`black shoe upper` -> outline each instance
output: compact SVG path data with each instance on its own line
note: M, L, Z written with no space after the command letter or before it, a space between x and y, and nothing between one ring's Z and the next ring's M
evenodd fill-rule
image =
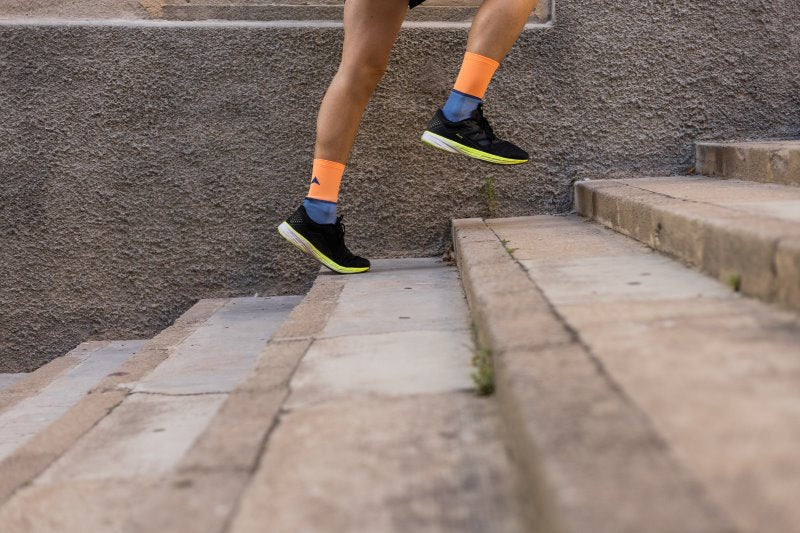
M344 243L345 227L342 221L342 216L338 216L335 224L318 224L309 217L304 206L302 204L287 220L288 224L305 238L316 248L326 256L341 266L353 268L369 268L370 262L366 259L352 254Z
M429 123L427 130L469 147L478 149L491 154L511 159L527 160L529 156L527 152L510 142L497 138L490 124L483 114L483 105L479 104L470 117L462 121L452 122L446 119L441 109L439 109Z

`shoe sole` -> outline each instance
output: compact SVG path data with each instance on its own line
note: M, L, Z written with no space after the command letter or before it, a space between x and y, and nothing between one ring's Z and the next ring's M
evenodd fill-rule
M526 163L529 159L512 159L490 154L474 148L466 146L457 142L434 133L428 130L421 135L421 140L425 143L435 148L454 153L460 153L476 159L496 164L510 165Z
M349 274L360 273L368 271L370 267L345 267L336 263L336 262L326 256L298 232L285 221L278 226L278 231L282 237L302 251L313 257L317 260L324 266L335 272L342 274Z

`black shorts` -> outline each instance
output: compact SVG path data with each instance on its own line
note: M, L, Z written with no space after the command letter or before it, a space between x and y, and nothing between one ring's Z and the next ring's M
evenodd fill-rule
M415 7L425 1L426 0L409 0L409 8L413 9Z

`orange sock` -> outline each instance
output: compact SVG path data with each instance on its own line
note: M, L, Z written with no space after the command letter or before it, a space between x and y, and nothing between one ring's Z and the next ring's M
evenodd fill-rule
M338 196L340 185L345 168L345 164L321 159L313 159L312 179L307 198L336 203L338 200Z
M460 71L454 86L455 91L481 99L483 98L488 87L495 72L499 66L499 63L493 59L477 54L470 52L466 52L464 58Z

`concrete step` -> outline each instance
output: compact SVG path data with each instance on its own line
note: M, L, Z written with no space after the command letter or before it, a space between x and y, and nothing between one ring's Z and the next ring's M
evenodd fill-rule
M665 177L655 178L585 181L576 183L575 207L577 212L681 260L729 284L745 294L800 311L800 188L733 180L721 181L705 177Z
M189 326L188 331L173 331L171 344L161 342L158 347L169 355L129 382L116 383L113 389L124 394L106 415L93 418L94 424L40 474L13 495L0 510L0 530L71 531L117 531L136 499L162 476L169 473L208 425L228 395L253 367L271 337L300 298L294 295L268 298L240 298L196 306L182 325Z
M800 465L795 452L800 432L800 320L797 316L743 297L726 287L632 240L576 216L542 217L482 221L477 219L454 222L454 236L458 261L481 342L493 350L502 412L516 429L512 443L515 456L524 458L537 514L559 531L627 532L762 531L766 522L773 532L795 532L800 516L792 496L800 491Z
M376 260L369 275L347 277L320 274L314 290L326 288L331 302L326 317L316 321L316 331L308 339L307 349L290 382L290 391L228 531L237 533L263 531L266 523L272 531L371 531L487 531L500 532L524 530L515 507L514 470L505 451L494 400L476 397L470 378L473 349L468 311L456 269L434 259Z
M0 392L7 388L13 385L28 375L27 373L4 373L0 375Z
M800 140L729 142L702 142L696 144L696 169L698 173L710 176L789 185L800 185Z
M468 311L456 269L435 259L375 260L369 276L319 275L312 289L253 358L236 351L254 348L272 334L255 308L265 303L247 299L245 309L222 308L168 350L173 354L151 372L127 387L128 396L68 451L0 508L0 530L145 532L302 531L469 531L518 532L529 530L521 523L515 471L505 447L504 435L493 399L476 397L470 377L474 352ZM243 370L251 360L252 372L239 380L230 379L230 365Z
M44 387L38 387L40 376L32 380L18 382L15 390L8 392L30 393L27 397L21 398L13 405L0 412L0 426L4 430L0 434L0 463L31 438L59 418L82 399L89 391L110 374L114 372L143 346L145 341L116 341L83 343L64 357L74 363L71 367L58 374Z

